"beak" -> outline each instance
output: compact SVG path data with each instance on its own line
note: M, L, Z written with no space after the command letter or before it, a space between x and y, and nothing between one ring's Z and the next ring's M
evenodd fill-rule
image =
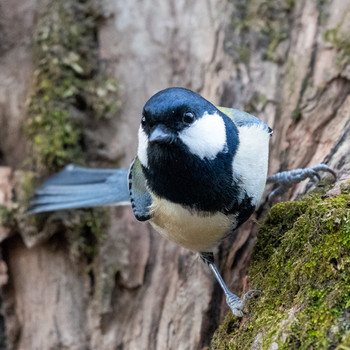
M161 126L157 126L151 133L149 138L149 142L154 143L172 143L175 139L175 135L166 128L167 127Z

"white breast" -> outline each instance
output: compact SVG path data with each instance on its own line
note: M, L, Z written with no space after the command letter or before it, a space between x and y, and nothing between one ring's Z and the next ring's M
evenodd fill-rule
M257 124L253 124L253 125L238 127L239 133L239 146L233 161L233 176L241 182L248 195L253 198L253 204L257 205L260 201L265 187L268 167L268 158L270 134L266 130L263 125Z
M211 214L203 212L193 213L179 205L153 195L152 198L153 203L151 207L152 217L150 221L153 227L162 235L168 239L188 249L201 252L211 251L228 232L232 230L235 225L235 216L227 216L221 213Z

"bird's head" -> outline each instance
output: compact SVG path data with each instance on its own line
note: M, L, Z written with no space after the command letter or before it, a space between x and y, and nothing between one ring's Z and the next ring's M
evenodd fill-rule
M182 161L181 157L191 156L203 160L212 160L216 158L219 153L228 151L227 135L224 115L212 104L198 94L187 89L174 87L163 90L151 97L144 106L138 136L139 140L138 151L138 156L143 166L147 168L149 164L172 159L178 162Z

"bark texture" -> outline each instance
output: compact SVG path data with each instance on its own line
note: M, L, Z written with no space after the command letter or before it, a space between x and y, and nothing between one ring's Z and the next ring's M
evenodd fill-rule
M350 176L350 5L345 1L232 0L180 1L129 1L106 0L96 3L81 0L80 5L99 7L94 19L97 26L94 32L95 59L101 70L118 81L121 104L118 117L111 117L84 124L83 137L87 145L88 159L98 164L128 167L136 151L136 137L143 104L153 93L170 86L183 86L197 91L214 103L246 110L258 116L275 129L271 144L270 173L325 162L338 172L339 178L336 187ZM227 311L220 289L208 269L192 253L164 240L147 225L136 222L130 209L111 209L107 233L95 241L96 254L74 254L79 242L72 240L66 227L42 228L41 236L16 223L11 229L0 227L2 241L0 327L0 343L2 349L102 349L202 349L209 345L212 334ZM27 98L33 95L33 83L40 67L35 57L33 35L38 29L44 8L50 8L55 1L17 0L0 2L0 163L4 165L0 177L1 203L11 207L11 188L21 186L15 171L25 167L32 145L22 131L27 115ZM245 278L255 239L256 225L252 219L239 230L235 244L226 240L216 254L225 279L234 292L241 292L249 281ZM90 110L76 105L71 108L73 117L85 119ZM305 182L286 195L285 199L294 198L306 189ZM81 75L74 61L66 64ZM68 218L59 216L61 222Z

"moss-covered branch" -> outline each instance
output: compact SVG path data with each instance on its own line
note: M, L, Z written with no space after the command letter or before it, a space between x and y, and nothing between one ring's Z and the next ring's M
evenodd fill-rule
M297 202L286 202L275 205L259 229L258 238L250 269L251 286L263 290L263 294L249 305L249 316L242 321L229 314L214 336L211 349L257 349L350 349L350 320L349 316L350 298L350 193L344 189L341 194L332 198L323 198L319 195L310 195Z

